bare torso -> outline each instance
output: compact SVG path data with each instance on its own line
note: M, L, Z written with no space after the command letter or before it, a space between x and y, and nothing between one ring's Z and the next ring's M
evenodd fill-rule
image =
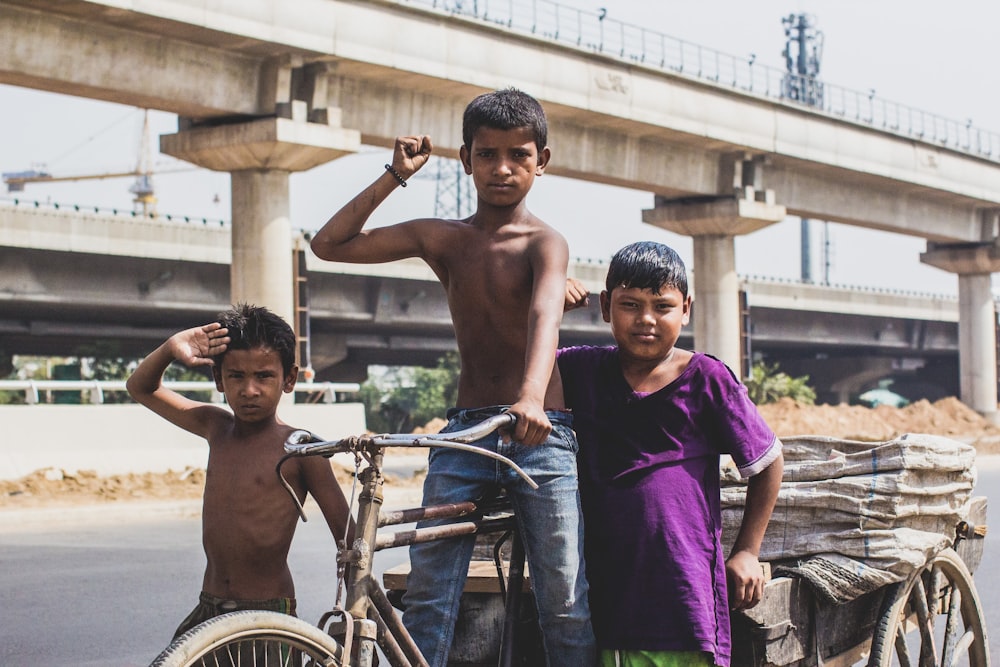
M515 403L523 381L534 278L531 254L544 252L547 243L558 237L552 229L533 217L521 223L505 225L498 230L481 229L467 221L438 221L441 233L435 235L434 252L426 260L437 275L446 292L462 363L458 395L458 407L476 407ZM545 408L562 409L563 403L557 368L555 366L545 394Z
M210 594L223 598L253 600L295 596L294 585L287 564L287 556L298 518L297 509L275 474L275 467L283 452L281 444L293 428L279 423L257 433L236 436L231 430L211 439L203 504L203 544L207 560L203 589ZM306 494L294 459L283 470L301 500Z

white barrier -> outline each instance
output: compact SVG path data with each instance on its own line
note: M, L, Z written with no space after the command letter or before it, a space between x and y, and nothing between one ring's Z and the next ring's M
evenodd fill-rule
M17 479L38 470L53 468L68 470L93 470L101 476L134 472L160 472L205 466L208 448L203 440L171 424L140 405L133 404L77 405L0 405L0 479ZM279 406L279 415L284 422L313 432L322 437L331 439L364 432L366 425L363 405L359 403L311 404L289 404Z

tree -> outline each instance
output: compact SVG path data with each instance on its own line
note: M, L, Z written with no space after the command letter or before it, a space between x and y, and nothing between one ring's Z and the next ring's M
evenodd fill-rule
M757 405L775 402L784 397L788 397L801 403L814 404L816 397L816 393L808 384L809 376L794 378L783 372L779 371L777 363L770 365L763 362L757 362L752 367L750 377L746 379L744 383L747 388L750 399Z
M367 380L360 388L359 397L365 406L368 429L378 432L409 432L437 417L444 417L447 409L456 404L460 363L457 353L448 353L439 360L436 368L408 367L398 367L390 370L380 378Z

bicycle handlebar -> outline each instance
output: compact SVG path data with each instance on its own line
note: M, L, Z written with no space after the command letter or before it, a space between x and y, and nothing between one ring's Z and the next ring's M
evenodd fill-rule
M507 412L491 417L467 429L452 432L426 435L408 433L353 436L335 441L324 441L307 430L297 430L291 433L286 440L284 448L289 455L298 456L320 455L325 456L362 449L367 446L386 447L444 447L473 453L494 459L508 466L513 470L534 489L538 488L537 483L515 463L503 455L469 444L503 427L513 425L516 421L516 416Z

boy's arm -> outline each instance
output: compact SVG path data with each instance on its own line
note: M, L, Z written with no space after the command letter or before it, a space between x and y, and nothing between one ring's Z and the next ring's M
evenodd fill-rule
M339 547L351 548L355 535L355 523L350 514L350 509L342 490L332 471L330 461L322 457L306 457L300 460L306 489L314 497ZM346 545L340 544L345 538L345 529L347 530Z
M133 399L174 424L197 435L207 438L211 421L219 415L229 414L221 408L190 399L162 386L162 376L169 365L176 360L189 367L214 365L212 357L224 352L229 342L228 331L216 322L176 333L141 361L126 383L126 388Z
M764 582L763 572L758 559L761 544L779 492L783 471L783 456L780 454L767 468L749 479L743 517L739 531L726 565L730 604L732 609L747 609L756 605L762 597Z
M379 228L365 232L362 231L369 217L391 192L402 184L387 169L369 186L333 215L313 237L310 245L313 252L321 259L357 263L379 263L419 254L420 233L411 225L398 225L391 228ZM432 152L431 139L427 136L397 137L395 144L391 166L404 181L410 177L426 163Z
M552 233L534 247L531 257L534 280L528 319L524 374L517 400L509 410L519 418L513 430L515 439L526 445L537 445L545 441L551 431L551 424L545 414L545 399L554 368L566 290L566 274L568 263L568 246L561 235Z

